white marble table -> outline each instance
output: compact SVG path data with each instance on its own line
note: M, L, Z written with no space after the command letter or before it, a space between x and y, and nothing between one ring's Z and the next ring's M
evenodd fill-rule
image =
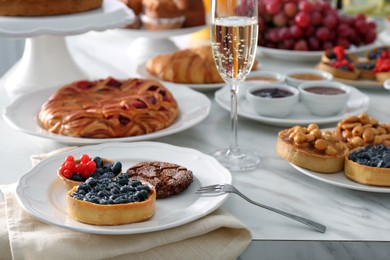
M253 199L268 205L316 220L328 227L325 234L318 233L296 222L284 217L254 206L234 195L230 195L223 207L237 217L249 227L253 236L253 242L240 258L245 259L388 259L390 251L390 194L358 191L338 187L315 180L300 173L278 157L275 150L276 133L283 128L267 125L247 119L239 118L239 144L252 148L264 157L261 167L252 171L241 173L233 173L234 183L243 192ZM132 39L126 35L118 35L108 31L101 33L92 32L84 35L72 36L67 39L70 49L76 60L92 77L104 77L108 76L121 77L137 76L136 69L139 60L128 58L128 47ZM0 157L1 165L0 184L9 184L17 181L20 176L31 168L30 154L44 153L63 146L63 144L15 131L0 118ZM201 123L181 133L157 139L156 141L193 148L205 153L210 153L216 148L226 145L229 138L229 113L214 102L214 91L203 92L213 101L210 115ZM390 121L390 92L383 90L362 90L372 99L367 113L384 122ZM301 63L281 61L261 57L260 67L282 72L290 68L315 66L311 63ZM10 100L2 86L0 92L0 109L2 110ZM190 44L188 36L181 36L174 39L184 46ZM332 123L323 127L333 127Z

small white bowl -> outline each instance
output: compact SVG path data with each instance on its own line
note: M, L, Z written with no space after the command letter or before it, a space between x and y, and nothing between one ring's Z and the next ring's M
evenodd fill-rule
M384 81L384 88L390 91L390 79L388 79Z
M286 72L286 81L289 85L297 87L301 84L306 82L317 81L329 81L333 79L333 75L330 73L321 70L315 69L301 68L303 69L296 69Z
M267 71L264 70L260 71L254 71L250 72L246 79L246 81L248 81L253 82L251 81L264 82L281 83L285 82L285 75L282 74L277 72L271 71Z
M344 84L338 82L330 81L314 81L310 82L303 83L298 87L300 94L301 100L306 107L312 114L320 116L330 116L335 115L341 112L345 109L347 102L351 94L352 89ZM317 88L317 92L318 91L323 93L315 93L313 88ZM336 94L331 94L328 92L336 92L340 92Z
M295 88L282 83L259 83L254 82L246 89L246 98L251 106L258 114L263 116L279 118L283 118L289 115L293 109L295 105L299 100L299 91ZM254 94L254 92L263 90L264 91L270 91L272 90L277 91L288 92L292 95L281 97L265 97L259 96Z

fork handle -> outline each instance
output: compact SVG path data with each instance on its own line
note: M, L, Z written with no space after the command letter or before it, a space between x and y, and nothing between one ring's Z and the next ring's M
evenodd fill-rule
M269 210L287 217L297 221L310 227L322 233L325 233L326 229L326 226L323 225L314 221L298 216L287 212L264 205L254 201L251 199L242 194L241 195L243 196L251 203L258 206Z

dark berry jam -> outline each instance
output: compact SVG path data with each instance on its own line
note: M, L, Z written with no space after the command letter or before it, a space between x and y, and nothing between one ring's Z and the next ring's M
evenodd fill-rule
M278 88L263 88L265 89L261 89L253 91L251 93L256 96L267 98L281 98L291 96L293 95L293 93L287 90L282 89Z
M326 95L337 95L347 93L343 90L338 88L324 87L318 86L320 87L311 87L305 88L305 91L317 94Z
M383 145L380 145L376 146L370 145L354 151L349 155L349 160L351 160L362 165L373 167L384 168L390 168L390 147L387 147Z

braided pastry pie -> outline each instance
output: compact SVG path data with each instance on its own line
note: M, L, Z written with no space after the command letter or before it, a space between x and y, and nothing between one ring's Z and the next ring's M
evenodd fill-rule
M165 128L172 124L177 117L179 113L178 105L171 92L160 83L156 81L143 79L135 79L119 80L109 77L110 78L93 81L80 81L69 84L62 87L53 94L43 105L39 114L39 120L44 128L53 133L69 136L91 138L110 138L143 135Z

